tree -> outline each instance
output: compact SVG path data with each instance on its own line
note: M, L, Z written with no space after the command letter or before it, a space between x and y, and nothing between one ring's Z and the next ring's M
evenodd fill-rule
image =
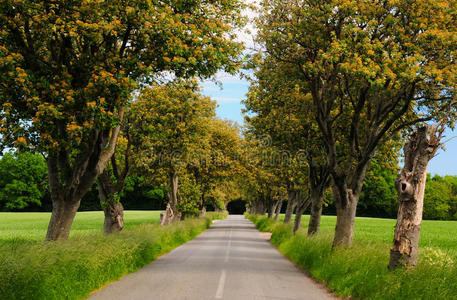
M405 163L401 171L396 180L395 185L398 191L399 207L394 236L393 246L390 252L390 256L389 269L394 269L400 265L409 267L417 265L420 232L422 220L425 187L427 176L427 168L429 160L433 158L436 152L441 145L441 138L446 125L442 123L435 125L425 125L412 132L404 147Z
M233 180L238 175L242 173L239 159L241 155L241 140L238 126L228 121L221 120L216 118L210 118L206 127L207 133L205 140L200 140L199 149L195 154L198 159L192 159L193 164L189 164L188 169L195 179L196 183L200 186L201 196L199 208L203 216L205 212L205 198L210 191L227 180Z
M33 203L41 206L41 201L47 190L46 169L46 163L41 155L28 152L18 152L14 153L7 153L2 156L0 160L0 211L10 211L16 209L22 209Z
M147 174L154 173L158 169L166 179L169 199L169 209L160 223L165 224L181 219L181 215L178 209L178 195L179 175L184 172L188 165L199 158L195 154L199 150L202 141L206 140L208 122L215 114L215 104L210 98L202 96L199 92L199 88L196 82L192 80L177 80L161 86L144 89L136 102L132 106L132 111L136 117L133 127L143 131L141 143L147 151L137 154L136 163Z
M124 226L123 212L124 210L122 203L120 201L120 193L124 187L130 168L130 158L133 139L129 133L129 129L124 126L123 134L127 136L118 138L116 149L111 159L109 164L100 175L97 182L100 203L104 212L104 221L103 230L105 234L116 232L122 230ZM135 151L141 151L138 144L135 144ZM123 166L123 168L119 170L119 166Z
M322 135L326 153L327 166L331 176L332 186L337 213L337 222L333 246L348 246L352 244L355 215L366 172L370 162L380 146L395 136L402 130L422 121L430 120L442 114L453 94L456 81L455 41L456 33L455 11L451 1L346 1L342 0L320 1L289 1L267 0L263 2L258 23L259 31L258 35L268 54L296 70L292 75L298 74L303 90L311 94L314 117Z
M244 102L247 110L251 115L246 116L246 121L250 124L257 135L267 135L271 137L273 143L279 150L289 156L288 163L282 167L288 169L285 175L289 198L284 223L290 222L294 208L297 204L295 230L300 226L301 216L311 203L311 213L308 231L310 235L318 232L322 210L324 192L329 187L329 173L327 169L324 150L320 142L322 138L312 114L311 95L301 90L297 76L291 76L290 73L295 71L294 69L271 56L264 54L261 58L254 56L254 63L257 67L255 74L255 80L252 80L247 98Z
M167 71L179 76L192 76L209 77L222 68L232 73L238 64L236 58L241 49L241 45L233 41L234 30L244 22L240 14L243 5L238 1L176 1L154 2L141 0L133 2L117 1L23 1L1 0L0 5L0 101L0 123L3 145L12 147L25 146L44 153L46 157L53 210L46 240L66 239L82 197L103 171L114 151L124 113L124 108L138 82L149 82L161 72Z
M426 219L444 220L448 220L452 218L451 207L453 200L452 189L450 185L444 179L437 175L431 177L428 175L427 177L424 198L423 218Z

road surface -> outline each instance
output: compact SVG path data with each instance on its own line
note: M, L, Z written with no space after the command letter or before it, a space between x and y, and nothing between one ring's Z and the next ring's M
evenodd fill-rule
M159 258L142 269L110 284L105 288L92 295L89 299L180 299L194 299L198 300L209 299L231 299L235 300L248 299L336 299L309 278L282 255L268 242L261 235L252 223L239 215L233 215L222 221L218 221L195 239L175 249L168 254Z

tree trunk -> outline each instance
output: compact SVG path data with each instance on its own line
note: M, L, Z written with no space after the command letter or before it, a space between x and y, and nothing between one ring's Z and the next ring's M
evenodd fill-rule
M110 203L107 207L103 209L105 217L104 222L103 230L105 234L108 234L121 231L124 227L124 210L123 205L119 202L115 203Z
M278 221L279 217L282 207L284 200L282 197L281 198L276 208L274 220L277 221Z
M66 240L69 236L70 232L73 221L77 211L80 205L80 200L68 200L63 197L57 198L53 197L53 206L52 213L46 237L46 241Z
M276 209L276 207L278 204L278 202L276 201L271 200L269 201L268 214L268 218L273 219L273 216Z
M255 201L254 208L254 214L263 215L264 215L266 210L265 208L265 204L261 201Z
M437 126L424 126L412 133L404 147L405 163L403 168L396 180L396 186L399 197L399 207L394 237L393 246L390 252L390 256L389 269L394 269L400 265L406 267L412 267L417 264L418 254L418 249L422 219L424 196L427 174L427 168L429 161L434 155L440 144L441 132L438 137L436 136L437 130Z
M299 192L300 195L298 201L296 201L300 204L298 204L295 216L293 232L295 233L300 227L301 226L301 222L302 216L305 211L308 207L310 203L310 198L308 197L305 201L303 200L302 192Z
M356 214L356 210L358 199L353 199L355 198L351 196L352 200L348 202L346 206L337 205L336 212L337 210L337 222L335 230L335 234L333 243L333 247L342 246L351 246L353 241L354 229L355 218Z
M332 177L332 186L333 194L337 215L337 220L333 244L334 248L338 246L349 247L352 245L357 204L359 199L359 194L354 194L351 189L347 188L345 176L336 179Z
M205 193L203 191L202 194L200 198L200 205L199 203L200 212L199 216L202 217L206 215L205 199L204 197Z
M288 201L285 214L284 223L290 223L292 218L293 212L295 208L296 204L296 191L292 190L288 191Z
M92 186L102 172L114 153L118 136L120 131L120 125L108 130L91 130L90 137L86 141L88 145L87 149L75 157L72 157L70 150L64 149L48 153L47 162L49 187L53 205L52 213L46 237L47 241L59 240L68 238L73 221L80 204L82 198ZM66 131L64 122L56 122L56 128L65 136ZM119 109L119 118L123 121L124 108Z
M317 233L319 232L322 212L323 202L323 195L325 191L325 188L322 189L317 191L312 191L311 194L311 208L309 224L308 229L308 235L312 235Z
M169 197L169 202L167 205L166 211L161 213L160 218L160 225L167 225L176 221L181 220L182 214L178 211L177 207L178 203L178 175L175 170L170 177L170 183L171 191L168 193Z
M347 184L347 175L343 172L340 174L334 172L331 177L333 196L337 214L337 219L333 244L333 248L340 246L344 247L348 247L352 246L354 231L354 226L357 206L369 161L364 162L366 163L360 163L352 176L350 188Z
M100 203L103 209L105 218L104 220L103 231L106 235L114 232L118 232L122 230L124 226L124 211L123 207L121 203L114 200L116 192L115 193L114 188L110 183L106 182L102 179L105 174L102 174L99 178L98 183L98 187Z
M205 206L201 209L200 214L200 215L198 216L203 217L206 215L206 207Z

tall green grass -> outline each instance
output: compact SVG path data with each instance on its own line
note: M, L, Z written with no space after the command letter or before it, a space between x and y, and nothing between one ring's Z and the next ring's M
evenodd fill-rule
M292 226L266 220L266 216L247 216L262 230L272 232L271 242L286 256L301 267L309 271L312 276L318 280L325 283L331 291L340 296L364 299L457 299L457 238L455 234L457 227L457 222L449 221L424 221L421 239L419 262L416 268L409 270L397 270L392 272L387 269L389 258L389 251L392 243L395 220L364 218L357 218L355 232L354 244L352 248L331 250L335 221L335 217L323 216L321 233L312 237L307 237L307 216L303 222L304 226L293 236L292 231Z
M7 243L0 245L0 294L0 299L79 299L87 297L91 291L98 289L110 282L135 271L154 260L159 256L188 241L210 226L212 219L225 217L220 214L209 213L207 217L191 219L164 227L157 224L143 224L127 228L121 232L107 236L100 233L74 235L68 241L47 243L37 241L11 240Z

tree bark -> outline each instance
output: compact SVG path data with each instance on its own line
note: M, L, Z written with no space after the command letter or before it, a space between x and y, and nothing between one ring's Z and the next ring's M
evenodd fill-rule
M323 202L323 197L325 190L325 188L315 191L311 191L311 208L309 224L308 229L308 235L312 235L317 233L319 232L322 212Z
M273 219L274 214L277 206L278 205L278 201L275 201L270 199L268 202L269 203L268 212L268 218Z
M111 158L112 175L116 178L114 182L110 173L105 169L99 177L97 182L100 202L105 215L103 230L104 234L109 234L121 231L124 227L124 209L118 198L116 197L123 189L129 170L130 165L129 162L131 143L131 139L128 131L125 131L128 141L128 143L124 155L124 166L122 172L118 172L118 165L114 154Z
M119 192L112 184L108 174L103 173L99 178L98 182L98 187L100 203L103 209L104 213L104 220L103 231L106 235L114 232L118 232L122 230L124 226L124 211L123 207L121 203L115 200L115 195Z
M396 186L399 197L399 207L394 237L393 246L390 252L390 256L389 269L394 269L399 266L408 267L412 267L417 264L418 254L418 249L422 219L424 196L427 174L427 167L430 160L435 154L440 145L442 131L437 131L438 126L424 126L413 132L404 146L405 162L404 166L396 180Z
M52 213L46 237L46 241L54 241L63 239L67 239L69 236L72 224L77 211L80 205L80 200L69 200L62 197L57 198L53 196L53 206Z
M200 212L199 216L202 217L206 215L205 197L205 192L202 192L202 194L200 198L200 205L199 203Z
M311 207L310 218L308 228L308 235L312 235L319 232L322 212L322 208L324 200L324 195L330 183L329 178L330 174L326 165L320 164L315 162L312 157L309 157L309 166L310 174L309 172Z
M260 215L264 215L266 211L265 205L263 201L257 201L259 200L255 201L254 202L252 208L253 213L256 214Z
M288 201L285 214L284 223L290 223L292 218L293 212L295 208L296 204L296 191L294 190L289 190L288 193Z
M104 211L104 217L105 215L103 230L105 234L110 234L112 233L121 231L124 227L124 210L123 205L119 202L115 203L109 203L109 205L103 209Z
M307 199L304 199L303 194L303 192L298 192L297 202L298 204L295 216L293 231L294 233L300 228L302 216L305 211L308 207L311 201L312 200L308 197Z
M333 248L340 246L344 247L348 247L352 246L354 231L354 226L357 206L366 172L368 166L368 162L360 164L352 176L351 187L353 188L348 187L347 180L347 175L343 172L336 174L340 172L332 173L331 178L333 196L337 214L337 219L333 244Z
M342 246L351 246L353 241L355 219L358 200L358 196L354 196L350 190L348 190L347 202L345 206L335 201L336 208L337 214L337 223L336 223L334 239L333 243L333 247Z
M308 228L308 235L313 235L318 233L320 229L320 225L322 212L323 201L322 197L318 199L313 199L312 203L311 208L310 218Z
M175 171L170 174L170 183L171 191L168 193L169 197L169 201L166 211L161 213L160 218L160 225L167 225L176 221L180 221L183 215L178 211L177 207L178 203L178 173Z
M284 200L284 199L282 196L276 208L274 220L277 221L278 221L279 217L282 207Z

